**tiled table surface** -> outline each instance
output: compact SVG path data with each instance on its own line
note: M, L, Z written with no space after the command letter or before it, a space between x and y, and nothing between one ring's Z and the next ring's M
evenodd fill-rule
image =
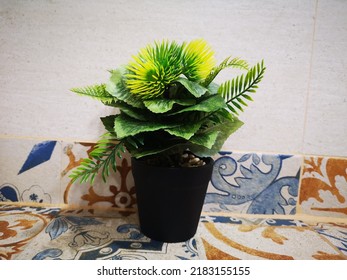
M224 213L203 213L197 234L190 240L186 242L169 244L147 239L139 230L136 211L107 211L92 209L69 209L8 205L0 205L0 259L125 259L150 259L154 260L175 259L216 259L220 260L247 259L293 259L312 260L328 259L347 260L347 224L335 223L306 222L292 219L270 219L248 216L248 218L237 218Z

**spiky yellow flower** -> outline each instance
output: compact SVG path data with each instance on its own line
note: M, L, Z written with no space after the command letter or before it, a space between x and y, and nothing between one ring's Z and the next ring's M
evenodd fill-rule
M175 42L162 41L161 43L156 42L153 46L149 45L141 50L140 51L137 56L133 56L133 60L128 64L127 69L129 73L126 76L126 84L131 93L139 96L143 99L148 99L162 96L168 85L178 78L182 73L181 55L182 51L182 46L180 46Z
M187 44L184 45L183 54L183 60L184 68L183 73L188 79L193 80L201 80L206 78L207 76L215 66L216 62L214 56L214 52L208 43L203 39L196 39Z
M156 98L162 96L169 86L175 82L179 76L183 74L189 79L193 81L199 81L205 79L215 65L214 52L206 41L202 39L197 39L179 46L175 41L171 42L165 41L159 42L155 42L154 45L148 45L139 52L137 56L133 56L133 60L127 65L126 85L132 94L137 95L143 99L147 99Z

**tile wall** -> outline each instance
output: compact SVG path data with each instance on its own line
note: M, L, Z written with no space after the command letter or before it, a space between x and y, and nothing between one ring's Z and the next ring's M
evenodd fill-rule
M38 137L52 139L67 139L95 142L104 131L98 117L112 114L112 108L107 108L99 102L73 94L70 88L105 82L109 77L109 70L127 63L138 50L155 40L169 39L179 42L200 38L206 39L215 50L217 62L222 62L227 56L242 57L252 65L264 59L267 70L254 99L239 117L246 124L227 140L224 150L255 151L273 153L347 156L346 135L346 111L347 19L347 2L339 0L275 0L253 1L199 0L189 1L179 0L166 3L160 0L128 1L54 1L32 1L2 0L0 7L0 83L1 87L0 118L0 137ZM230 69L222 72L216 83L235 78L236 69ZM101 11L102 16L95 16L95 11Z
M299 155L265 154L224 151L214 157L215 162L212 177L206 196L203 212L212 213L230 213L268 215L290 215L294 217L298 214L321 217L347 218L347 158L342 158ZM0 203L18 202L48 205L68 205L72 207L92 207L96 209L114 208L121 209L136 209L136 199L134 183L131 171L129 155L125 155L122 160L118 159L116 173L112 173L105 184L100 176L96 178L94 184L73 182L69 176L74 168L78 166L82 158L87 157L94 147L94 143L67 142L63 141L1 138L0 143Z

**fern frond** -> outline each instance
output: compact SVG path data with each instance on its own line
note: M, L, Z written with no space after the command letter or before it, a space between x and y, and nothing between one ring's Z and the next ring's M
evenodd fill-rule
M223 69L231 67L243 70L248 70L249 66L247 62L246 61L239 58L234 58L228 57L221 63L216 67L212 69L211 73L208 75L203 83L203 86L207 87Z
M114 142L116 141L111 133L105 133L100 139L93 150L89 155L89 158L84 158L80 165L80 166L75 169L69 177L71 178L74 183L78 178L80 183L90 181L91 184L93 184L95 177L101 169L102 180L105 182L110 173L110 167L116 172L117 168L116 163L116 158L122 158L122 155L125 151L123 142Z
M97 85L99 84L96 85L88 86L80 88L72 88L71 91L78 94L78 95L87 96L98 100L104 103L105 104L111 104L114 100L115 102L115 97L110 94L106 91L106 85L104 84Z
M238 114L237 110L243 111L243 106L247 106L247 100L252 101L251 97L248 93L255 93L258 87L258 83L262 80L264 73L266 69L262 60L262 62L253 67L248 71L246 75L237 76L237 77L231 80L227 81L220 85L218 92L224 99L226 103L229 110L236 114Z

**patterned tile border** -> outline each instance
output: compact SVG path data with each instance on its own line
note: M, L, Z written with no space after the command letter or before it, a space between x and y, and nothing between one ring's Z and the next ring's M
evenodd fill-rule
M327 240L332 244L338 249L347 257L347 222L346 224L336 223L316 223L313 227L315 231L319 233L321 237Z
M313 216L347 218L347 159L328 157L252 153L230 152L222 152L215 157L215 164L211 182L209 186L203 211L217 213L236 213L247 214L286 215L305 214ZM118 160L118 172L110 176L106 184L98 177L93 185L73 183L69 177L74 167L78 166L82 158L87 157L95 145L91 143L70 142L66 141L0 138L0 203L13 202L53 204L57 205L64 204L75 207L91 207L104 209L115 208L131 209L136 210L136 199L134 183L132 176L129 155L122 160Z
M317 232L300 221L290 220L278 220L264 221L259 224L255 223L251 223L246 220L224 217L213 216L203 218L199 228L199 236L203 245L203 252L209 260L245 260L249 259L258 260L305 260L334 259L339 260L347 259L335 246L321 238Z
M124 211L104 214L99 210L87 209L68 209L5 205L0 206L0 259L15 259L19 260L30 259L38 260L53 259L76 259L142 260L149 259L156 260L173 259L185 260L192 259L205 259L228 260L240 259L289 260L293 259L310 260L347 260L346 240L346 224L318 223L306 223L302 221L293 219L267 219L253 218L251 214L246 218L238 218L214 215L208 216L202 216L196 236L185 242L169 244L152 240L143 235L139 230L137 217L135 213Z
M303 173L300 191L299 200L302 212L307 214L319 216L342 217L347 218L347 159L332 158L326 157L307 156L304 159Z
M101 176L97 176L93 185L86 183L80 184L77 182L72 183L72 181L69 177L73 169L78 166L82 159L88 156L93 149L95 145L90 143L72 143L64 142L63 145L62 168L61 177L62 175L61 184L64 202L66 204L77 206L82 206L105 207L105 208L114 207L129 209L135 208L136 200L134 183L131 172L130 160L128 156L121 160L117 159L117 171L115 174L112 170L106 184L102 179Z
M215 159L215 163L211 181L205 201L204 211L209 212L228 212L254 214L295 214L300 176L300 169L302 162L302 157L298 156L271 154L263 154L223 153Z
M105 259L114 260L177 259L181 260L190 259L199 259L197 239L193 238L185 242L171 244L155 241L148 238L140 232L136 214L129 212L114 212L113 217L98 217L90 214L85 215L79 209L62 211L58 209L18 207L3 207L0 212L0 259L31 259L35 260L54 259Z
M42 203L54 204L61 203L60 188L61 146L61 142L53 140L40 141L34 140L10 139L0 139L0 202L10 201L15 202Z

